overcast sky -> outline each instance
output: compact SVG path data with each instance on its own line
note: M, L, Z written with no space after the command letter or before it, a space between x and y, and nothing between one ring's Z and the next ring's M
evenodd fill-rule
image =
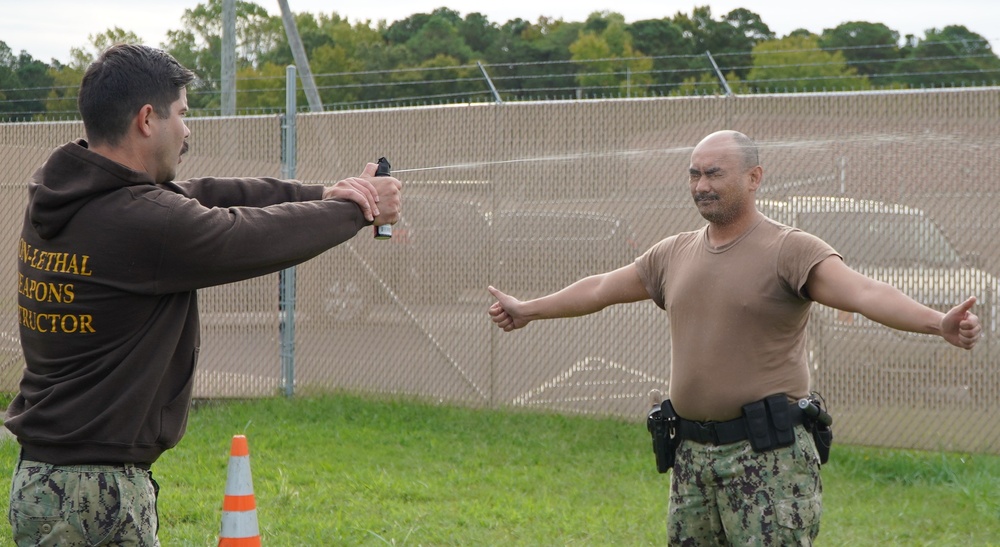
M715 20L735 8L743 7L755 12L780 37L800 27L818 33L848 21L864 21L884 24L903 35L910 34L922 37L927 29L959 24L990 40L995 52L1000 41L1000 0L832 0L813 2L798 0L692 1L680 0L565 0L557 2L533 0L504 0L489 2L466 0L376 0L345 2L333 0L287 0L293 12L327 13L336 12L352 21L385 19L390 22L444 6L465 15L472 12L484 13L492 22L502 23L515 18L536 21L540 15L582 22L591 12L609 10L621 13L627 21L671 17L678 12L690 14L695 6L710 5ZM25 50L33 57L47 63L53 59L68 62L70 48L89 46L88 36L116 27L136 33L149 45L159 46L165 40L166 31L180 29L183 10L197 7L201 0L0 0L0 39L17 54ZM280 14L278 0L256 0L272 15Z

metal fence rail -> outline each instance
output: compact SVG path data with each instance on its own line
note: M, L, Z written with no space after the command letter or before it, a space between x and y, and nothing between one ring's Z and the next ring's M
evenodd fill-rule
M766 176L758 198L768 213L835 239L851 265L896 284L921 301L944 310L969 294L977 296L987 335L973 352L963 352L929 337L897 333L856 316L816 306L811 323L810 364L815 388L824 394L836 418L838 441L900 447L1000 452L1000 356L996 276L1000 276L1000 217L1000 140L997 136L1000 88L931 91L531 102L298 114L296 177L307 182L330 182L359 173L365 163L386 155L404 186L404 214L390 241L375 241L369 232L296 268L295 391L339 390L409 394L470 406L517 407L644 418L650 388L665 389L671 372L667 316L649 302L613 308L585 318L537 323L521 332L503 335L486 316L489 284L522 297L544 294L578 278L627 263L659 239L703 224L687 194L687 163L693 145L711 131L738 128L759 141ZM282 393L278 275L201 291L203 340L197 397L275 396ZM267 116L190 119L191 151L179 175L281 175L281 118ZM53 148L83 134L75 123L0 124L0 231L9 251L0 261L0 276L15 281L15 251L29 178ZM14 391L23 365L18 345L15 292L11 291L0 319L0 390Z

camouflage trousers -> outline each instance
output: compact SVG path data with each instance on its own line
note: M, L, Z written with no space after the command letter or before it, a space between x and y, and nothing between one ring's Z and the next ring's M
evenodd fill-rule
M22 459L15 470L11 487L9 517L15 542L20 546L56 546L63 547L119 545L158 547L156 499L158 488L149 471L129 464L111 465L54 465Z
M817 452L811 435L803 426L797 426L795 444L765 452L753 452L748 440L724 445L701 444L688 440L682 441L676 452L676 461L672 471L668 531L670 546L770 546L811 545L818 534L822 507L822 489Z

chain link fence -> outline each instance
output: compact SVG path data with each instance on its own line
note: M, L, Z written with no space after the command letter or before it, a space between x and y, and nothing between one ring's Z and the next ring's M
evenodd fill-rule
M336 391L410 395L473 407L510 407L644 419L650 389L666 390L671 372L667 315L649 302L614 307L584 318L534 323L523 331L503 334L488 320L489 284L522 298L543 295L584 276L625 265L662 237L704 225L688 194L686 171L692 146L708 133L725 128L738 129L758 141L766 176L757 198L764 213L824 237L857 269L894 284L924 303L943 310L974 294L986 334L974 351L963 352L933 337L896 332L857 316L815 305L810 328L809 364L815 389L823 393L834 416L838 442L887 446L1000 453L1000 338L998 308L1000 183L999 88L928 91L528 102L298 114L296 178L309 183L329 183L360 172L365 163L386 155L404 186L404 211L391 241L375 240L369 231L297 268L294 313L294 386L282 382L282 317L278 274L200 291L203 339L195 396L206 398L275 396L293 387L296 393ZM281 117L191 118L191 148L179 176L281 176ZM83 135L80 123L0 124L0 231L10 252L0 258L0 275L14 284L16 247L30 176L54 147ZM0 320L0 390L15 391L23 363L18 345L15 291L11 290Z

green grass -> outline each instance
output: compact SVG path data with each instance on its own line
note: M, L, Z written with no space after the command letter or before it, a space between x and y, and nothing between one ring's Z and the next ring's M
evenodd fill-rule
M265 545L628 545L665 545L668 476L656 473L645 424L618 420L462 408L341 395L199 405L191 414L186 438L158 461L153 470L162 488L159 505L163 545L217 545L231 439L234 434L247 435L262 540ZM1000 456L883 450L835 445L830 463L824 467L824 519L818 545L1000 545ZM16 442L0 441L0 472L9 477L17 454ZM0 527L0 544L10 544L10 526ZM8 499L0 495L0 511L6 514Z

